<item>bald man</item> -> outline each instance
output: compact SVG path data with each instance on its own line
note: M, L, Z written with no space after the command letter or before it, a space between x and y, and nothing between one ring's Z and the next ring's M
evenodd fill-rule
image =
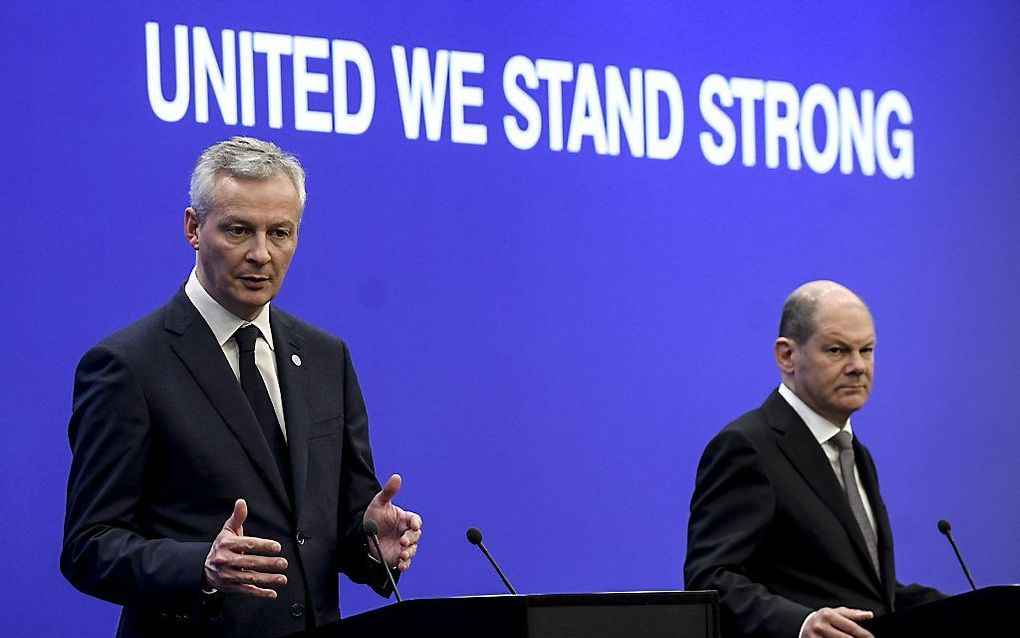
M798 288L786 300L773 353L783 381L761 406L726 426L706 447L698 468L689 521L685 577L687 589L720 591L722 638L748 637L793 638L872 636L858 623L880 614L943 597L939 591L917 585L903 586L896 581L891 532L872 457L854 434L849 417L867 402L873 381L875 334L871 312L857 295L833 281L813 281Z

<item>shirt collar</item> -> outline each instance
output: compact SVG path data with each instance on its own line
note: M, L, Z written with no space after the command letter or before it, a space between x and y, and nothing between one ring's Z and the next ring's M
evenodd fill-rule
M205 289L197 278L197 271L194 267L185 286L185 293L207 323L212 331L218 343L221 347L233 336L237 329L250 324L256 324L271 350L275 350L269 318L269 303L264 306L257 317L251 322L241 319L220 305Z
M778 390L780 394L801 418L807 426L816 440L820 445L824 444L841 431L848 431L853 437L853 433L849 417L842 429L820 415L813 410L791 390L786 385L781 383Z

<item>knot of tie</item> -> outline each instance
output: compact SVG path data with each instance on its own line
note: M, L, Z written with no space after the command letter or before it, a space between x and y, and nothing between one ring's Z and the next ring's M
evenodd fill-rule
M260 333L259 328L253 324L240 328L234 333L234 337L241 353L255 352L255 345Z
M852 449L852 434L848 431L842 430L832 438L836 446L841 450L845 450Z

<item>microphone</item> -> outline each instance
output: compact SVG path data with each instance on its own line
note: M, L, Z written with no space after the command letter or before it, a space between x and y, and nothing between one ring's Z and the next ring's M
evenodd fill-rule
M976 591L977 588L969 570L965 563L963 558L951 533L951 524L946 520L942 519L937 522L939 532L947 537L966 576L972 589Z
M482 532L477 528L472 527L467 530L466 535L468 541L472 544L478 546L497 573L510 593L514 595L519 595L492 557L482 542Z
M395 596L398 603L402 601L389 565L388 565L381 549L380 542L378 536L378 525L373 519L365 519L363 523L363 530L366 535L371 541L376 550L379 559L385 568L386 574Z

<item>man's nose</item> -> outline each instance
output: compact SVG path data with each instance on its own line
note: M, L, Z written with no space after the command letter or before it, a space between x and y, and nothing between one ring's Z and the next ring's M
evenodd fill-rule
M268 250L268 240L266 234L261 232L257 232L253 234L246 257L247 261L261 265L270 261L271 256Z
M851 353L850 357L847 363L846 372L849 374L862 374L866 369L867 363L862 353L856 351Z

